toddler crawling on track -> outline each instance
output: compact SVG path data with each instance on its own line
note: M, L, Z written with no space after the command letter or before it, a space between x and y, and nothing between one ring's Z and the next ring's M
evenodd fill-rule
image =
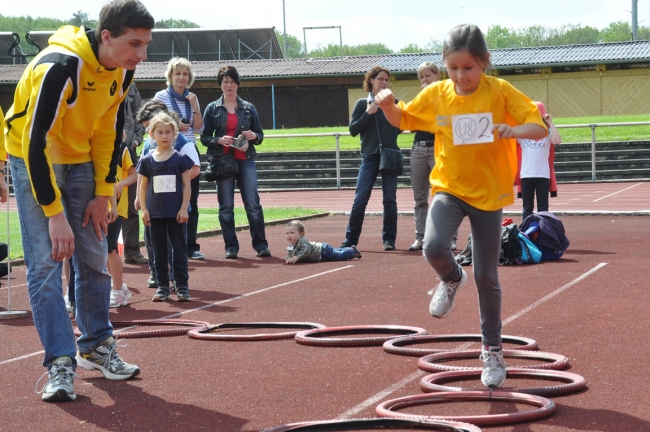
M293 220L286 225L286 238L288 243L287 250L286 264L293 264L299 262L342 261L355 258L361 259L361 253L354 247L335 248L326 243L311 242L304 237L305 229L303 223L297 220Z

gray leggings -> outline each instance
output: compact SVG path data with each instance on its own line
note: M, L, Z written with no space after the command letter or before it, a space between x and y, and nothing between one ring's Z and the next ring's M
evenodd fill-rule
M482 211L449 194L443 193L436 193L429 209L424 239L423 252L426 259L436 272L441 280L447 282L458 280L461 275L461 268L455 261L450 248L451 240L465 216L469 216L472 238L472 253L473 271L478 293L482 339L483 345L496 346L501 343L501 288L498 276L498 261L500 252L501 236L502 210L492 211Z

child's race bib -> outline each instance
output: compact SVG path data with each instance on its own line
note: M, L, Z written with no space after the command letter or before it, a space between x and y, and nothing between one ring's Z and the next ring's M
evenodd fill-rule
M492 132L493 126L493 121L492 112L487 113L467 114L456 115L452 116L453 141L454 145L463 145L489 143L494 142L494 136Z
M154 193L171 193L176 192L176 175L160 175L153 177L153 189Z

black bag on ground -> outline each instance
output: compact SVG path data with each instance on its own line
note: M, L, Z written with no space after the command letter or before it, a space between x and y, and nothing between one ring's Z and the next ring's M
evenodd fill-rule
M521 264L522 248L521 244L518 240L519 229L515 223L502 227L501 246L501 252L499 260L499 265Z
M400 175L403 173L403 152L398 148L396 149L384 147L381 142L382 141L377 116L375 116L375 122L379 141L380 159L379 172L385 172L393 174Z
M219 181L235 175L240 171L232 150L231 151L220 156L209 156L208 163L205 173L205 181Z

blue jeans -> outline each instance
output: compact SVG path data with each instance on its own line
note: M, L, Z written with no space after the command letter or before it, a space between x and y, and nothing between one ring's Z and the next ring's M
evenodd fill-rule
M175 218L151 218L150 232L153 249L154 265L157 282L159 287L164 287L169 286L170 279L176 281L178 287L188 287L188 266L187 243L186 233L187 227L186 223L179 224ZM173 257L173 266L169 266L169 255L170 243ZM173 268L173 279L171 277L169 267Z
M89 352L110 336L113 329L109 319L110 287L110 276L107 270L107 239L98 240L92 222L82 229L82 223L86 206L95 196L94 170L92 162L66 165L52 165L61 194L66 215L74 235L75 249L72 259L75 271L76 323L83 336L76 341L62 294L62 263L51 258L52 244L49 234L49 219L34 198L24 159L11 157L10 162L21 229L28 288L34 323L45 351L43 365L49 367L54 359L63 356L69 356L75 361L77 346L80 352Z
M346 232L346 239L352 244L357 245L359 240L365 215L365 211L372 192L373 186L379 173L380 153L363 155L358 176L354 201L351 211L349 221ZM383 210L383 219L382 240L395 242L397 231L397 205L396 201L397 175L385 173L382 173Z
M151 227L144 225L144 240L147 253L148 257L148 266L150 273L155 276L156 272L154 262L154 250L152 242L151 233ZM173 260L174 255L171 243L168 238L167 254L168 258L168 276L170 281L174 281L175 279Z
M341 261L348 260L354 258L356 254L355 250L350 247L339 248L335 248L327 243L322 243L321 258L321 262L332 261Z
M225 244L226 251L230 250L239 251L239 245L235 230L234 209L234 195L235 182L237 183L248 219L253 248L257 251L269 247L265 235L264 215L258 192L256 164L252 158L247 160L237 160L239 171L237 175L218 181L216 186L218 195L219 207L219 219Z

